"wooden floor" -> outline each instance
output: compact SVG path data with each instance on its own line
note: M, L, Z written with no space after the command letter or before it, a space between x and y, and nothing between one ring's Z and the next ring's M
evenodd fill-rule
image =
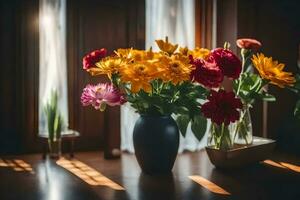
M115 160L104 160L103 155L99 152L93 152L77 153L72 160L67 157L58 161L48 160L42 160L40 155L33 155L2 157L0 160L0 199L33 200L74 200L78 199L89 200L98 199L111 200L129 200L138 199L151 200L198 199L196 200L217 199L224 199L275 200L277 199L300 200L300 159L298 158L277 153L269 160L249 167L245 169L230 171L224 171L216 169L212 166L206 155L205 151L194 153L184 153L178 157L171 175L156 177L151 177L142 174L134 156L129 154L123 154L121 159Z

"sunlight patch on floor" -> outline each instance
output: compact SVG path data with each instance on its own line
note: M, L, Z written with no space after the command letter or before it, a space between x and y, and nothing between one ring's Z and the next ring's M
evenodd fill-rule
M91 167L84 163L75 159L69 160L64 158L60 158L56 163L60 166L69 171L87 183L87 184L95 186L106 186L112 189L117 190L125 190L123 187L113 181Z
M194 176L189 176L190 179L199 184L203 187L210 191L211 192L218 194L225 195L230 195L230 193L226 191L226 190L212 182L206 179L201 176L197 175L192 175Z
M24 161L25 160L15 159L0 159L0 167L5 167L13 169L14 171L23 172L28 172L33 174L34 172L32 166Z
M282 168L294 171L295 172L296 172L300 173L300 166L299 166L292 164L284 162L277 162L270 160L266 160L262 162L264 163L275 167Z

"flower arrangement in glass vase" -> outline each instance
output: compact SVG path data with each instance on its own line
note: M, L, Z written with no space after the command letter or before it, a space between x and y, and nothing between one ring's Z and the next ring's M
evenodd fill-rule
M277 100L274 96L268 93L267 87L270 83L281 88L293 86L295 79L291 73L283 71L285 65L261 53L255 54L262 45L259 41L252 39L237 39L237 46L241 48L241 54L242 62L229 48L229 44L225 43L224 48L219 48L212 50L211 54L207 59L209 62L214 61L223 74L232 80L233 91L227 92L220 88L216 90L211 90L208 100L202 107L202 112L206 117L211 119L212 123L210 134L208 140L208 145L220 149L228 149L242 145L250 145L252 142L252 127L251 118L249 110L253 105L256 100L273 101ZM254 67L258 72L258 74L254 72Z
M292 87L296 81L295 78L291 72L284 72L285 64L279 62L271 57L267 57L262 53L256 53L261 46L261 44L259 41L252 39L237 39L237 46L241 48L241 54L242 60L243 72L238 80L234 81L233 87L236 95L240 97L242 101L244 106L241 115L240 119L236 125L235 140L237 144L250 144L252 141L252 128L246 124L251 124L249 109L250 109L256 100L270 101L274 101L277 99L275 97L267 92L268 85L270 84L279 87L279 88ZM258 73L253 73L253 68L255 68Z

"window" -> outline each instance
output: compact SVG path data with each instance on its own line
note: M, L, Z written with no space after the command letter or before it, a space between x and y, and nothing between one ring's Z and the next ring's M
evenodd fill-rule
M40 17L39 27L40 39L40 49L39 72L39 134L47 132L47 128L46 117L43 108L49 97L52 90L56 90L58 94L58 107L63 117L66 124L68 123L68 111L67 88L66 44L66 0L57 0L53 1L45 0L40 0L39 19Z

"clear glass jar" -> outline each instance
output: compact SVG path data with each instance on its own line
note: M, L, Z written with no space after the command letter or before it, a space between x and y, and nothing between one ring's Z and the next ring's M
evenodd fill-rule
M53 140L48 139L49 149L49 154L50 158L54 159L58 159L61 155L61 138Z
M245 106L240 112L240 119L236 122L233 125L234 132L233 136L234 144L239 145L248 145L252 144L253 138L253 133L252 126L251 117L249 109L249 106Z
M223 150L228 150L232 148L233 148L234 144L233 139L233 127L231 124L227 126L223 124L221 125L217 125L217 124L212 122L210 129L210 131L208 137L208 141L207 143L208 147Z

